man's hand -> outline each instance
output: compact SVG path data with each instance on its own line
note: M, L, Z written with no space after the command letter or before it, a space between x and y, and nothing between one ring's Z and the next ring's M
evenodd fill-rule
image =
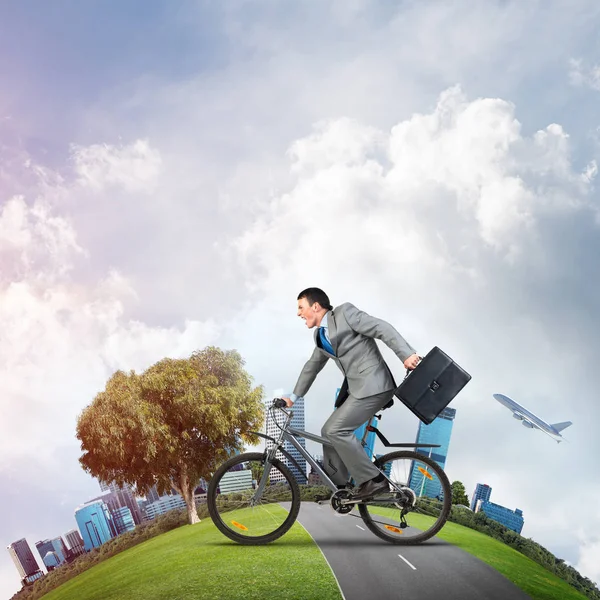
M417 366L420 361L420 357L416 354L414 354L410 356L403 362L405 368L409 370L413 370Z
M282 397L282 399L286 401L287 407L289 408L293 406L293 403L289 397Z

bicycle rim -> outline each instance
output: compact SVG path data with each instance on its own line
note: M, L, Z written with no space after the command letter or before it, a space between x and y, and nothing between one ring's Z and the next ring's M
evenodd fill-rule
M261 453L246 453L231 458L219 468L211 480L207 495L207 504L211 518L219 530L230 539L241 544L256 545L264 544L274 541L289 530L297 517L300 506L300 493L297 482L289 469L279 459L274 459L269 471L267 483L259 499L257 495L257 487L265 468L265 455Z
M358 505L360 515L368 528L377 536L391 543L408 545L421 543L435 535L447 521L451 507L451 490L449 482L443 470L434 460L418 452L398 451L386 455L377 460L379 467L393 483L402 488L403 494L394 491L378 496L371 502Z

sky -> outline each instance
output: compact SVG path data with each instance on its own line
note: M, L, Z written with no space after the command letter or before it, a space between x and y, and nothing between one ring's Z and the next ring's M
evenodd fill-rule
M0 6L0 409L0 542L3 547L23 537L33 544L75 528L74 508L100 493L98 483L80 469L75 420L117 369L141 371L164 357L183 357L210 344L240 351L255 382L270 397L291 390L313 346L312 335L296 315L296 294L310 285L324 288L335 306L347 301L392 324L422 356L437 344L473 376L451 406L457 410L446 469L451 481L462 480L470 498L477 482L492 486L491 501L524 511L524 536L533 539L600 585L600 489L596 358L600 353L598 258L600 254L600 199L596 182L600 149L600 5L594 0L551 1L377 2L367 0L118 2L26 1ZM342 375L331 362L306 395L306 429L318 433L329 412ZM525 429L491 394L505 393L548 422L574 421L559 445L541 432ZM387 439L414 440L419 420L397 402L379 424ZM8 599L19 587L19 576L6 550L0 553L0 594ZM399 359L380 345L397 381L404 375Z

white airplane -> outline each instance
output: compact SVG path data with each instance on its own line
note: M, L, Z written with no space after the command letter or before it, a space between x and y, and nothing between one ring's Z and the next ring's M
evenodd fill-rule
M538 417L508 397L502 394L493 394L493 397L499 402L513 412L513 417L521 421L523 426L530 428L538 428L560 444L561 439L555 439L555 436L562 438L560 431L572 425L571 421L549 424L543 421Z

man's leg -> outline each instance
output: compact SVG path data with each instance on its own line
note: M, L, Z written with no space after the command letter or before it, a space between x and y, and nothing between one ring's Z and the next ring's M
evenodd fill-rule
M390 390L381 394L359 399L349 395L343 405L335 410L323 426L321 434L329 440L334 448L324 446L324 465L333 482L340 486L348 480L348 470L358 486L380 474L354 434L354 431L368 420L379 410L389 402L394 390Z

